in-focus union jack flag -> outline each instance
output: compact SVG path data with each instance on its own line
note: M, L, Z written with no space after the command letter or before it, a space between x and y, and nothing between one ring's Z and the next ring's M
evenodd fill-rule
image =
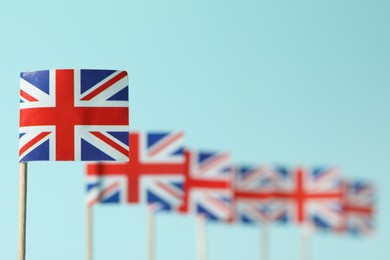
M91 163L87 165L87 202L90 207L97 203L136 203L143 202L153 206L153 211L164 211L176 209L180 204L183 198L184 166L184 132L143 132L143 133L130 133L130 161L126 163Z
M232 164L230 155L228 153L214 152L199 152L188 150L185 151L186 162L185 171L185 193L183 203L179 210L184 213L189 212L194 214L201 215L206 218L212 220L230 221L233 216L233 187L234 169Z
M128 161L129 148L128 137L129 126L128 105L128 77L126 71L104 70L85 70L59 69L57 70L46 70L30 72L22 72L20 76L20 120L19 157L20 161Z
M330 230L339 226L342 218L342 181L341 176L337 168L331 167L317 167L306 169L300 167L293 170L286 169L284 173L284 183L280 191L275 193L275 197L284 200L289 203L289 217L301 224L307 224L317 228Z
M368 182L360 181L354 181L352 182L346 183L343 204L343 211L344 215L343 222L343 230L354 235L370 235L374 232L375 226L374 220L375 210L375 188L373 184Z
M255 223L269 224L275 222L285 222L288 220L287 211L287 205L286 201L275 198L275 194L279 189L280 191L283 184L283 174L286 172L280 167L271 167L263 165L263 166L254 167L250 166L236 166L236 178L234 195L235 209L235 220L247 224L257 224Z

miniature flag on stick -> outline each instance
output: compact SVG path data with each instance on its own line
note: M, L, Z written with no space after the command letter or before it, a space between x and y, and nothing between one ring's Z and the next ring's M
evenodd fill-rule
M298 168L292 171L286 168L281 171L283 177L280 191L276 192L275 197L283 200L289 203L288 218L293 220L301 224L304 223L309 224L317 228L330 230L340 224L342 216L341 212L342 190L342 182L341 175L337 168L331 167L328 168L322 167L308 169Z
M288 217L302 225L302 234L301 259L310 260L310 239L314 228L332 230L340 225L342 217L341 207L342 197L342 182L341 175L336 167L317 167L309 169L298 168L294 170L285 169L283 174L284 182L281 191L274 193L276 197L289 203Z
M232 198L233 200L233 180L234 170L231 162L231 158L228 153L206 152L200 152L185 150L185 157L186 159L185 174L184 202L180 208L180 212L196 214L198 219L197 234L198 232L198 259L203 260L207 259L205 223L206 219L218 221L227 221L232 219L233 209Z
M375 188L373 184L368 182L360 181L355 181L346 183L344 196L343 201L343 214L344 214L342 226L342 230L354 235L371 235L374 231L374 225L375 203Z
M59 69L28 72L22 72L20 76L20 124L19 147L19 159L21 163L20 183L25 185L20 190L20 209L26 206L26 177L27 167L26 162L31 161L128 161L129 148L128 137L129 126L128 103L128 77L126 71L104 70L85 70ZM25 210L20 210L19 215L19 259L25 259Z
M236 178L234 194L235 213L235 220L247 224L261 224L261 244L260 259L265 260L269 259L268 246L268 237L267 226L274 222L287 222L287 203L284 201L276 199L274 194L280 189L283 183L278 170L283 168L261 166L257 167L243 166L238 166L236 169Z
M184 132L169 132L159 133L155 133L130 133L130 142L131 146L130 157L130 161L125 163L91 163L87 165L88 199L88 205L92 206L97 203L139 203L156 204L160 205L160 209L170 210L176 208L180 205L183 196L184 168L183 144Z
M155 223L155 219L153 215L158 211L167 211L176 210L180 204L183 198L184 166L184 132L145 132L143 133L130 133L130 142L131 146L130 155L130 161L126 163L92 163L87 166L87 199L88 207L92 207L95 203L145 203L149 204L148 211L149 216L148 220L148 259L154 259Z
M33 161L128 161L129 148L128 143L128 127L129 123L128 110L128 80L126 71L98 70L47 70L45 71L27 72L21 73L20 110L20 122L19 157L21 162Z
M280 172L283 168L263 166L256 167L240 166L237 170L235 186L234 198L236 214L236 220L246 224L258 224L258 223L266 225L275 222L285 222L288 220L287 213L287 202L279 199L275 198L275 194L280 190L283 183L283 179Z

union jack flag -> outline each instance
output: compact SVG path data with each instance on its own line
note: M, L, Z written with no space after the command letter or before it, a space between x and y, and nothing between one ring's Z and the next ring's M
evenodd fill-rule
M183 195L184 169L184 132L151 132L147 133L130 133L130 161L125 163L91 163L87 165L87 202L90 207L97 203L136 203L141 202L154 205L153 209L164 210L171 210L176 208L180 205Z
M186 150L185 155L186 160L185 175L184 199L180 211L184 213L188 212L200 215L212 220L222 220L226 221L231 220L233 212L233 206L232 202L233 196L233 181L234 171L229 153L207 152L198 152Z
M318 167L309 169L298 168L292 171L287 169L284 174L284 182L281 190L275 193L275 197L289 202L289 217L299 223L311 224L313 226L320 229L333 229L340 225L342 217L342 180L338 169L331 167Z
M275 193L280 190L283 184L285 169L281 167L276 167L260 166L256 167L246 166L238 166L236 169L236 178L234 196L235 208L236 212L235 216L236 220L246 224L262 223L267 224L274 222L285 222L288 220L287 209L287 203L283 200L278 199L275 197Z
M346 188L343 201L343 212L344 216L342 229L354 235L371 235L374 231L375 227L374 223L375 203L375 188L373 184L368 182L360 181L355 181L344 184Z
M20 76L20 124L19 147L19 161L26 161L53 160L60 161L127 161L129 152L128 133L129 120L128 115L128 77L126 71L102 70L84 70L61 69L57 70L48 70L29 72L22 72Z

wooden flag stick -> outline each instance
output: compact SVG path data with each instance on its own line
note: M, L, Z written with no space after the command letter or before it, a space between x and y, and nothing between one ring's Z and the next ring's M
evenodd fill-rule
M86 236L87 250L86 254L87 260L93 260L93 211L92 207L91 207L87 205L86 210Z
M268 249L269 244L268 239L268 226L267 224L263 224L260 228L260 235L261 243L260 259L263 260L268 260L269 256Z
M301 228L301 260L310 260L311 258L311 239L313 232L313 227L309 224L308 223L304 223Z
M206 220L204 216L200 215L198 215L197 218L197 244L198 256L198 260L207 260L207 250L206 231Z
M27 163L23 162L21 162L19 166L19 202L19 206L18 227L19 225L18 232L18 260L25 260L26 250L26 215L27 193Z
M155 215L152 204L148 208L148 232L147 257L148 260L154 260L155 258Z

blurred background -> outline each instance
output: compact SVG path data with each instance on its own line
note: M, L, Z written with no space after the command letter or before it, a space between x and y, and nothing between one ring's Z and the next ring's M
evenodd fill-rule
M377 231L374 236L357 238L329 233L316 233L312 242L313 260L344 259L389 259L388 244L390 240L390 177L389 173L390 127L389 117L390 105L390 48L389 21L390 2L382 0L276 1L249 0L233 1L212 0L186 1L171 0L161 1L14 1L2 0L0 4L0 82L2 91L0 141L1 146L0 217L0 260L16 259L17 246L19 73L23 71L54 68L103 68L128 70L130 83L131 128L135 130L185 130L187 144L195 148L230 150L236 162L260 164L279 163L290 165L338 165L346 178L373 180L379 189ZM85 196L84 167L83 163L44 163L29 164L27 235L27 260L64 260L85 258ZM142 206L97 206L95 210L95 259L146 259L146 208ZM259 259L260 227L220 224L208 224L209 260ZM157 260L195 260L195 218L163 213L157 217ZM274 225L270 231L270 260L298 259L300 231L295 225Z

